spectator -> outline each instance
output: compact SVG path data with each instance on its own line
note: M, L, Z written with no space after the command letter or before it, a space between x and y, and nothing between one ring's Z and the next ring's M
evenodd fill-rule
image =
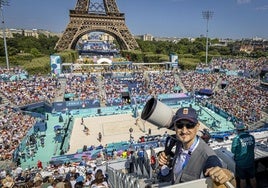
M15 183L14 182L13 178L8 174L6 176L2 181L3 188L12 188Z
M128 157L127 152L127 150L124 150L122 153L122 158L125 159Z
M34 187L37 188L41 188L41 186L43 182L43 180L41 176L36 176L34 179Z
M39 159L37 163L37 168L39 169L43 169L42 163Z
M109 187L107 182L105 180L105 176L104 176L102 171L100 170L98 171L97 171L95 175L95 179L92 183L91 188L107 188Z
M92 170L88 170L86 173L86 177L84 185L86 186L90 186L93 180L94 180L94 176Z
M50 177L49 176L45 176L43 179L43 185L42 183L41 188L49 188L47 187L51 186L51 182L50 184L49 179Z
M75 188L83 188L84 182L84 177L82 176L78 176L77 180L76 178L76 183L74 185Z

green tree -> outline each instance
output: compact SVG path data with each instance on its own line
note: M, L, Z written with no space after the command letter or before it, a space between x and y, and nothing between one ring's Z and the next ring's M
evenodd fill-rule
M41 55L41 54L38 49L34 48L33 47L30 51L30 55L31 54L35 57L40 57Z

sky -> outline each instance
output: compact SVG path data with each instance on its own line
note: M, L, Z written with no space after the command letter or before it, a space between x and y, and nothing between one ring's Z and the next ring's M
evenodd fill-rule
M208 37L213 38L226 38L237 39L258 37L268 39L268 0L116 0L119 9L121 13L125 13L126 24L130 31L134 35L150 34L156 37L198 37L202 35L206 36L207 24L207 20L203 18L202 12L207 11L213 12L212 18L208 20ZM53 32L63 32L69 22L69 10L74 10L77 0L8 0L10 4L2 7L6 28L21 29L44 29ZM102 0L91 0L91 2L102 2Z

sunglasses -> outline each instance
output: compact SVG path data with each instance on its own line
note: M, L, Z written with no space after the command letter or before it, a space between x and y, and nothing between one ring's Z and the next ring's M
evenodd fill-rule
M181 122L176 122L175 125L178 129L183 129L181 128L186 127L188 129L193 129L196 125L196 123L188 122L187 123Z

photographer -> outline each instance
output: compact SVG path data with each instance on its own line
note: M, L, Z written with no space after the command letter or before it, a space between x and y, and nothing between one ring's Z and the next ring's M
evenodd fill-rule
M166 165L169 167L169 171L168 175L170 178L169 180L174 184L191 181L205 177L211 177L214 183L217 185L223 184L229 181L235 186L235 182L233 174L228 170L223 168L220 160L212 149L200 138L197 135L199 128L198 116L196 112L193 108L189 107L184 107L179 109L173 117L172 123L174 127L176 135L172 136L167 139L165 151L160 153L158 156L158 160L160 167ZM176 148L175 153L171 152L174 145ZM166 171L168 169L161 169Z

